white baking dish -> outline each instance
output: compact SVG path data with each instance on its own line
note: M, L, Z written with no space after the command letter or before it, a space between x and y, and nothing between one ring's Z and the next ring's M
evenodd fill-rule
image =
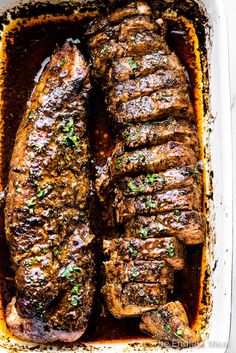
M193 347L184 350L188 352L198 350L198 351L225 352L228 344L230 328L231 308L231 284L232 262L232 165L231 132L230 100L229 81L228 50L226 19L222 0L195 0L204 10L209 23L206 27L207 45L207 55L209 75L209 109L204 119L203 130L203 138L206 151L205 161L207 181L206 186L206 194L211 194L210 177L210 171L213 171L213 200L207 199L209 211L208 218L210 225L210 231L207 237L206 246L206 253L208 269L210 276L210 303L208 312L205 316L206 320L205 328L202 332L203 343L198 347ZM174 348L159 347L154 340L147 339L143 341L129 342L89 344L79 343L72 345L39 346L26 343L9 337L4 330L4 325L1 325L2 329L0 333L0 352L58 351L75 352L125 352L172 351ZM30 1L10 0L0 0L0 14L12 7ZM50 2L59 3L64 1L56 0ZM76 2L80 6L81 1L77 0ZM94 1L86 1L90 4ZM165 0L170 2L175 0Z

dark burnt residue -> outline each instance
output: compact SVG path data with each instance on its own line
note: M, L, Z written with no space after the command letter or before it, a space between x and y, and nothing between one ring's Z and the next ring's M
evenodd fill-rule
M86 18L81 21L66 19L78 9L78 4L63 2L59 5L48 4L38 4L34 6L23 6L12 10L12 18L19 18L26 19L21 27L10 32L7 38L7 45L6 49L7 59L3 93L4 109L4 135L3 154L4 158L1 170L1 177L4 188L7 184L8 169L17 129L27 101L34 85L34 79L44 60L51 55L57 45L61 46L67 38L82 39L88 20ZM97 301L89 329L83 338L83 342L121 340L131 340L145 337L139 330L138 325L140 320L136 318L121 320L114 319L106 309L101 298L97 295ZM191 324L195 321L198 310L200 277L201 273L202 246L188 249L185 269L175 276L175 290L170 299L179 300L184 303L188 312ZM93 158L92 162L93 170L98 166L104 165L106 158L111 154L113 147L109 126L108 117L103 101L102 94L95 86L91 99L89 120ZM199 38L202 63L204 67L206 50L205 45L205 30L206 18L200 8L193 2L182 0L176 0L171 2L159 1L151 1L155 13L160 14L168 9L174 11L180 16L184 16L193 21ZM194 84L194 71L191 67L191 52L186 31L181 22L167 20L167 40L169 45L177 54L182 62L186 66L192 89ZM3 220L3 215L1 215L0 223L1 231L1 241L0 245L1 257L1 271L3 295L5 306L14 292L13 272L10 266L9 257L3 231L4 227ZM102 12L128 1L99 0L94 7L94 1L81 1L80 13L84 13L97 10ZM56 15L63 15L64 19L57 21L51 19L31 26L27 19L47 14ZM209 281L210 273L207 269L202 285L204 293L202 302L205 306L209 305ZM204 70L204 96L208 94L207 70ZM78 45L86 57L86 46L83 41ZM7 13L0 18L2 25L8 23ZM95 232L98 238L102 238L101 226ZM100 217L98 205L95 205L98 213L94 223L99 222ZM204 100L205 112L209 109L207 100Z

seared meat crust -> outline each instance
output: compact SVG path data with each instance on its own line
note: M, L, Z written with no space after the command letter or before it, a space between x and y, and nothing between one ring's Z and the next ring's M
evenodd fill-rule
M86 122L88 94L90 89L89 69L83 57L74 45L66 43L61 50L55 52L32 94L18 131L11 163L5 212L6 234L10 247L12 263L15 271L16 287L16 296L9 305L7 311L7 323L10 329L17 337L38 342L50 342L58 340L68 342L77 340L86 329L93 303L94 283L94 260L92 248L93 236L89 225L90 211L90 186L88 166L89 153Z
M155 310L142 314L142 321L140 325L140 329L144 332L151 336L160 341L168 341L173 343L176 342L181 347L188 347L190 344L200 342L200 337L189 326L188 318L185 310L182 304L178 301L174 302L170 302L164 305L157 310Z
M203 243L205 238L206 225L205 218L203 214L195 211L186 211L174 210L176 211L165 213L160 213L154 216L138 216L129 220L125 224L125 228L124 237L128 238L131 237L144 238L142 239L148 238L168 236L174 236L185 244L188 245L194 245Z
M200 211L202 207L202 190L199 184L179 189L173 189L165 191L153 193L149 195L144 195L142 194L138 196L125 197L120 200L115 200L114 206L116 213L116 219L118 223L123 223L125 219L129 219L136 215L149 215L176 210L182 211L183 210L193 210Z
M184 265L184 244L191 245L203 243L205 235L205 219L202 213L202 181L201 172L197 164L199 156L199 142L194 122L195 116L189 92L188 75L175 54L171 52L159 28L159 23L151 17L151 8L146 3L134 2L94 21L88 32L93 74L101 83L110 117L113 135L116 145L112 155L108 160L103 173L96 179L96 188L100 201L113 205L117 226L112 239L103 239L103 249L106 260L104 264L106 280L102 290L109 310L116 317L122 318L128 316L138 315L149 310L153 307L159 308L167 299L168 289L172 289L173 271L182 269ZM152 333L152 318L147 323L146 333ZM164 274L159 267L155 270L159 263L163 263ZM184 322L184 327L189 332L188 322ZM167 275L171 280L165 281Z
M181 270L184 266L184 249L182 245L178 240L173 237L168 237L164 238L154 238L142 239L132 238L105 240L103 242L103 247L105 256L109 256L111 260L121 260L125 261L138 260L164 260L172 266L176 270Z

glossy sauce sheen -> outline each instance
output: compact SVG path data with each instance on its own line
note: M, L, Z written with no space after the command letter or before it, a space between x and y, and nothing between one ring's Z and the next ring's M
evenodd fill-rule
M8 169L17 129L27 101L32 90L35 78L46 58L51 55L57 45L61 46L67 38L80 39L86 27L86 21L80 22L74 18L57 20L53 16L34 21L21 22L21 26L13 27L6 38L6 70L3 89L3 114L5 121L4 130L2 175L3 187L7 184ZM136 318L118 320L112 317L104 307L101 298L97 295L96 309L87 332L83 337L83 341L97 341L126 340L144 338L138 327L140 319ZM185 270L175 274L175 289L170 299L179 300L187 305L190 322L192 325L196 319L198 312L200 274L202 253L202 246L197 246L192 250L188 247ZM102 167L113 149L113 145L109 130L107 115L103 101L102 93L94 86L91 102L90 116L89 120L93 158L92 163L94 170L96 166ZM193 100L194 96L195 72L192 63L194 57L187 33L184 29L183 24L168 20L168 27L167 42L187 68ZM1 241L2 253L7 254L2 263L2 270L6 279L3 284L3 292L4 304L8 303L14 292L14 281L12 272L9 265L9 259L4 241ZM103 233L98 225L94 231L99 239ZM86 50L82 41L79 47L86 58ZM97 225L101 217L98 212L93 222Z

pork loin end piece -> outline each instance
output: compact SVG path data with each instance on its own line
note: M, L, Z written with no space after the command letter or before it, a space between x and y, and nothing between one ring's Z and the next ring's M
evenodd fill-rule
M15 336L23 340L29 341L37 343L51 343L57 341L62 341L68 343L73 342L79 339L83 335L85 328L81 328L75 331L53 330L48 324L41 321L37 319L26 318L22 318L18 313L16 307L16 298L14 297L8 307L6 312L7 316L6 320L7 324L11 329Z
M117 318L123 318L127 317L140 316L143 312L151 310L156 308L163 304L167 302L167 288L162 286L157 283L133 283L119 284L115 282L112 283L106 282L102 289L102 294L104 295L107 306L112 315Z
M154 311L147 312L142 315L142 321L140 324L140 330L160 341L166 341L170 343L176 342L181 346L186 347L194 343L200 342L200 337L194 330L190 328L186 312L182 304L178 301L174 302L170 302L166 304Z

